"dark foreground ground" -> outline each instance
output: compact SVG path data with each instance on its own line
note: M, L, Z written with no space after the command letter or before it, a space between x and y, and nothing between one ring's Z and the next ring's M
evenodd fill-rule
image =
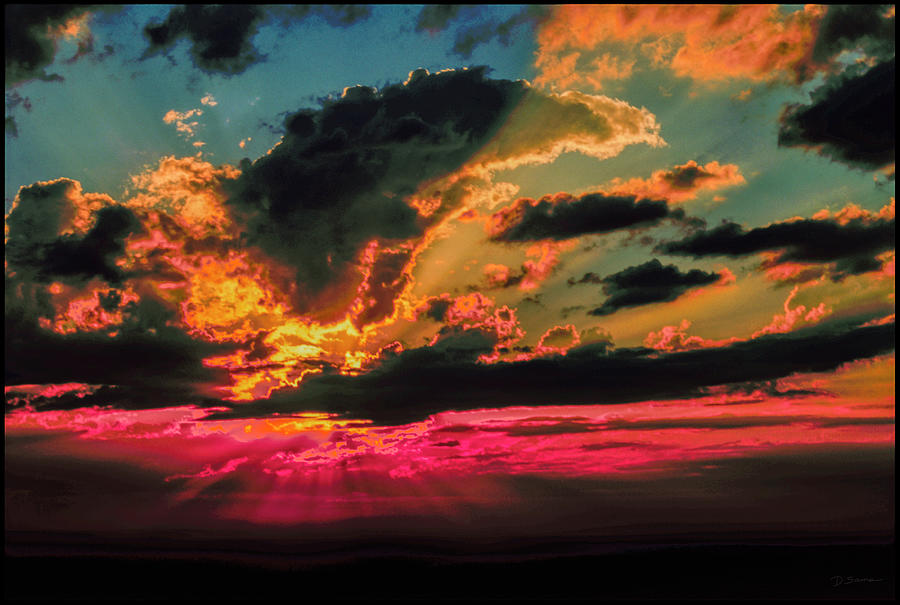
M284 541L272 549L260 542L182 543L176 548L150 543L139 546L122 539L91 544L82 538L7 532L4 572L4 599L89 600L118 599L272 599L298 601L317 599L358 600L446 599L545 600L689 600L720 599L886 600L895 598L894 543L872 538L863 543L841 543L821 538L778 543L758 536L749 543L735 543L735 539L701 543L689 540L666 544L649 538L621 543L574 540L510 541L485 545L370 540L359 542L308 544L288 549Z

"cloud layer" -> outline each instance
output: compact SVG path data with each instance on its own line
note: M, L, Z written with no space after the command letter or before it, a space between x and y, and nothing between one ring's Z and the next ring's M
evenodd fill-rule
M656 252L700 258L708 256L722 256L739 257L767 251L779 251L778 256L769 260L767 267L790 262L817 263L835 263L831 275L833 279L840 279L847 275L859 274L879 269L884 263L876 256L895 247L895 220L893 214L872 220L864 217L843 221L828 218L821 220L802 219L783 222L748 230L735 223L726 222L715 228L694 233L681 240L664 243L656 247Z
M408 350L361 376L344 376L328 373L310 378L298 391L278 393L268 401L238 408L215 417L252 417L277 412L326 411L388 423L401 423L421 419L440 411L507 406L576 405L582 404L619 403L696 395L708 386L770 380L801 372L831 371L844 363L891 352L894 348L894 325L849 328L844 324L824 324L787 334L769 335L719 348L705 349L665 354L645 349L610 350L609 343L590 344L570 349L566 355L512 363L480 364L474 360L493 346L493 340L481 332L464 333L444 339L440 345Z

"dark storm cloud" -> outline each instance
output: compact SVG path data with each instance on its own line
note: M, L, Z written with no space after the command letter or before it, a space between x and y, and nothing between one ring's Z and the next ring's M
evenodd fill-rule
M27 111L31 111L32 107L32 103L30 97L23 97L17 90L13 90L5 94L5 103L7 111L11 111L15 109L20 105L24 107Z
M895 155L894 81L895 17L886 17L892 5L841 5L829 7L818 27L811 58L813 64L828 66L825 83L812 92L810 104L793 104L785 106L780 119L778 145L808 147L820 154L851 166L866 169L876 169L894 161ZM842 69L837 59L844 52L862 53L865 60Z
M20 189L15 207L5 221L9 230L5 250L8 270L39 281L68 280L85 280L97 276L111 283L119 283L125 275L113 261L124 252L124 238L141 229L138 220L130 210L119 205L102 208L96 212L94 226L84 235L57 235L69 203L65 196L72 188L72 181L61 179L51 183L37 183Z
M669 242L658 245L655 250L660 253L698 258L709 256L723 256L740 257L764 251L784 250L776 262L837 263L831 278L840 279L849 274L858 274L877 269L883 264L875 256L883 252L893 249L895 245L895 220L891 218L872 221L855 219L843 224L833 220L801 220L778 223L747 231L736 223L727 222L713 229L697 232L679 241Z
M163 23L147 25L143 30L150 44L148 55L170 47L181 38L188 38L191 42L190 52L197 66L205 71L238 74L260 59L250 40L264 15L263 7L254 5L184 5L173 8Z
M550 12L548 8L535 5L528 6L505 20L499 20L488 15L483 7L476 5L429 5L422 8L416 23L415 31L441 32L448 29L454 21L459 22L452 51L465 58L469 58L476 47L496 39L504 46L510 45L512 35L517 28L524 25L535 26Z
M60 179L50 182L40 182L21 188L14 203L14 207L6 218L6 225L9 232L7 236L7 244L23 246L30 242L48 243L56 239L63 226L70 204L68 197L73 190L74 182L68 179Z
M409 278L401 272L410 259L410 251L400 251L398 252L386 252L379 256L371 268L371 272L366 282L367 288L367 300L365 309L354 319L358 326L366 325L383 319L391 315L394 310L394 301L408 284Z
M119 407L148 407L185 403L187 397L196 400L203 383L224 383L228 376L203 366L202 360L212 354L230 352L235 346L218 346L196 341L172 325L173 313L149 294L139 303L123 303L122 294L117 288L127 276L114 262L123 253L125 237L142 229L130 209L115 205L106 205L93 212L94 223L84 234L59 234L67 228L81 204L111 204L106 196L74 198L80 191L74 181L61 179L47 183L39 183L20 189L7 220L5 295L5 385L77 382L91 384L116 385L115 390L103 389L77 401L72 397L38 402L42 407L59 408L114 404ZM39 327L42 319L53 319L58 311L48 291L48 282L59 281L77 285L97 276L113 286L97 293L101 309L122 314L123 321L111 335L105 332L62 335Z
M145 57L169 48L182 38L190 40L190 54L196 66L206 72L216 72L228 75L238 74L263 58L252 42L259 26L272 17L278 17L285 23L302 20L312 15L318 15L332 25L347 26L367 17L370 11L368 7L353 5L311 5L277 6L228 4L230 5L183 5L174 7L162 23L150 23L143 29L149 44Z
M828 7L825 15L819 25L813 52L813 59L819 62L827 62L844 50L860 49L868 55L882 60L892 58L895 51L895 19L883 17L892 5L837 5Z
M600 316L612 314L619 309L675 300L689 289L711 284L720 279L720 274L693 269L683 274L675 265L663 266L657 258L640 265L630 267L602 279L603 290L609 297L602 306L591 310L588 314Z
M33 79L52 81L62 79L60 75L46 73L45 68L53 62L56 54L56 43L47 31L52 27L58 26L70 19L88 11L91 5L5 4L5 87L9 88Z
M129 410L150 409L189 404L217 405L217 399L198 397L195 391L187 384L152 384L105 385L88 394L72 391L55 396L30 395L24 390L17 390L16 385L8 386L5 395L7 412L12 412L27 405L37 411L54 410L72 410L95 406Z
M754 402L774 398L797 398L817 396L822 397L834 397L834 394L824 389L810 388L782 388L776 379L756 382L747 382L729 387L724 390L728 393L754 397L747 399L742 399L744 403ZM714 406L725 405L741 405L741 400L705 404Z
M780 146L805 146L813 148L820 154L841 162L866 169L877 169L895 160L895 62L892 58L859 75L859 69L848 69L848 73L833 77L811 94L811 104L793 104L786 106L781 116L778 142Z
M465 58L470 57L475 48L481 44L487 43L495 39L505 46L510 45L512 33L521 25L534 25L541 21L548 13L549 8L532 4L503 22L495 19L479 20L473 17L472 22L458 31L454 45L453 51Z
M22 306L23 301L13 299L7 292L5 321L5 383L13 392L16 385L78 382L88 384L115 385L115 388L103 388L83 398L65 397L38 401L37 405L45 409L65 409L95 405L111 405L124 409L150 408L187 403L214 402L213 398L201 393L202 386L227 381L224 373L204 367L201 360L211 355L227 353L234 349L234 345L216 345L193 339L180 330L166 325L169 313L151 301L144 301L128 310L124 324L117 328L118 335L111 337L104 333L81 333L62 335L39 328L33 310Z
M445 320L448 309L452 306L452 302L450 299L438 298L433 298L425 302L423 311L427 317L439 322L443 322Z
M406 239L421 235L424 227L416 211L403 200L423 182L456 169L490 139L513 108L529 91L526 83L487 79L483 68L429 74L421 69L413 74L408 83L391 85L378 92L363 86L348 89L341 98L326 100L321 110L304 110L288 116L285 121L286 134L278 146L254 163L242 162L240 178L231 185L230 203L246 225L248 243L262 247L266 252L296 267L302 297L312 297L337 280L354 263L363 247L374 238L386 240ZM300 306L309 306L309 300L300 300Z
M442 31L447 28L450 22L456 19L464 5L427 5L422 8L416 23L416 31Z
M829 322L791 333L766 336L722 347L665 354L645 349L609 350L608 343L583 345L570 350L568 354L519 362L488 364L475 363L479 354L491 351L494 341L483 333L458 333L447 337L437 346L407 350L364 375L346 376L331 371L306 379L299 389L277 393L271 399L237 407L217 417L256 417L274 413L287 414L303 411L328 411L392 424L419 420L437 412L491 407L628 403L636 401L697 396L705 387L775 379L796 373L831 371L846 362L892 352L895 343L894 324L856 328L840 322Z
M537 201L527 198L520 198L510 206L493 215L494 224L491 230L491 239L495 241L520 242L547 239L562 240L588 234L600 234L625 229L652 226L667 218L683 221L685 212L681 209L671 210L666 201L640 198L634 196L612 195L601 193L590 193L577 197L566 194L547 195Z
M371 14L371 7L359 4L326 4L322 5L299 5L286 10L300 10L307 9L309 14L318 16L331 25L336 26L349 26L368 18ZM276 11L277 15L278 8L274 7L270 10Z
M586 272L581 278L577 280L573 277L568 279L567 283L570 287L578 284L599 284L603 283L603 278L597 274L593 272Z
M17 90L13 90L5 94L6 115L5 120L5 131L7 135L17 139L19 134L17 123L15 119L15 111L21 105L25 110L30 112L32 108L32 103L30 97L22 97Z
M35 269L37 279L47 281L60 278L86 279L97 276L111 283L119 283L124 276L123 272L113 264L114 259L124 252L124 238L140 229L136 218L131 211L123 207L112 207L102 209L97 212L95 225L84 237L72 236L62 236L46 246L34 248L27 247L24 255L18 255L19 249L6 249L12 267Z

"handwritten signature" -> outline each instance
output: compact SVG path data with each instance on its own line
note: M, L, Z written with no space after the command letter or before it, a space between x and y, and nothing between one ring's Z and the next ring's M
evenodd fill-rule
M836 587L842 585L846 585L858 583L871 583L884 581L884 578L867 578L848 576L831 576L832 587Z

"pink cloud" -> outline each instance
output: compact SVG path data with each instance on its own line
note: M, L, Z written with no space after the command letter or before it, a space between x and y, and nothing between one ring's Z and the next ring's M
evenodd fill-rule
M699 336L687 335L692 322L684 318L679 326L664 326L657 332L650 332L644 340L643 346L665 352L671 352L704 348L712 348L725 346L741 340L737 338L732 338L720 340L707 339Z

